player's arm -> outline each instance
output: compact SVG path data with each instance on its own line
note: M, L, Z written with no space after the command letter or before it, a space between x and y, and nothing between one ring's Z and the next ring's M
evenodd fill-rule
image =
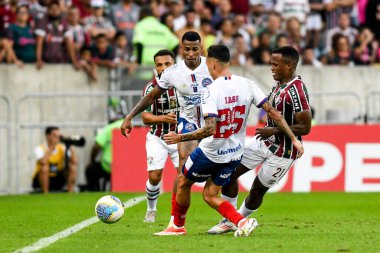
M280 113L280 112L270 105L270 104L267 100L262 106L262 107L267 113L268 117L269 117L273 120L280 130L284 133L291 139L293 144L299 151L299 158L305 152L301 143L296 137L289 126L286 121Z
M143 112L142 115L142 120L145 125L154 125L163 123L172 124L177 124L177 120L176 115L177 114L171 113L164 115L154 115L153 113L149 112Z
M133 126L132 125L132 119L138 114L142 112L164 93L167 91L163 89L161 89L157 86L155 86L152 90L151 92L150 92L139 101L132 110L125 118L121 126L121 132L124 136L129 137L129 134Z
M304 111L295 113L295 124L291 126L290 127L290 128L294 134L294 135L298 136L302 135L306 135L310 133L311 125L311 119L312 119L310 110L306 110ZM279 127L266 127L262 128L257 128L256 131L256 137L261 138L265 139L273 135L283 133Z
M210 136L215 134L216 132L216 118L214 117L209 117L205 118L205 126L193 132L184 134L177 134L173 132L169 132L168 134L164 135L164 141L168 144L174 144L180 142L188 141L193 140L199 140Z

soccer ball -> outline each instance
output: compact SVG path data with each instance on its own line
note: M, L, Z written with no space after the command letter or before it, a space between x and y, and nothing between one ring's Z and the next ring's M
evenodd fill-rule
M95 212L98 218L102 221L106 223L114 223L121 219L124 214L124 206L122 202L116 197L111 195L107 195L105 196L104 196L98 200L95 206Z

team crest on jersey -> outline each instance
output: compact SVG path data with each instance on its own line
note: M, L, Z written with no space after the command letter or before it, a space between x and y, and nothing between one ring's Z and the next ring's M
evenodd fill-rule
M202 82L202 86L205 87L211 84L212 82L213 81L209 78L207 77L203 79Z
M278 97L275 98L275 102L277 106L278 105L281 103L282 99L279 95Z
M153 157L151 156L150 155L147 159L148 164L152 164L153 160Z
M191 132L195 130L195 128L193 124L191 123L186 123L185 128L187 131Z
M170 108L176 108L177 106L177 101L176 96L170 96L169 98Z

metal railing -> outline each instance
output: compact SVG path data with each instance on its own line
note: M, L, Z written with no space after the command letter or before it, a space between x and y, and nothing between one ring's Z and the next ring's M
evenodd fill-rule
M366 103L365 114L365 123L371 123L380 122L380 91L374 91L367 94L365 99Z
M316 110L316 115L321 115L322 112L326 114L324 117L318 116L317 119L325 119L323 120L318 120L319 123L356 123L364 123L363 113L364 115L363 104L359 95L353 92L311 92L310 94L312 105ZM339 99L335 106L331 108L326 108L324 103L315 103L314 101L318 100L322 101L326 99ZM340 99L343 98L352 99L356 106L347 107L346 100ZM344 114L340 117L338 116L340 113Z
M0 101L3 101L5 103L5 110L2 109L1 113L4 115L5 122L0 122L0 129L3 129L5 131L6 139L5 137L6 143L2 143L2 147L6 150L1 154L5 154L5 162L0 160L0 167L5 166L5 170L0 168L0 193L9 193L11 185L12 179L12 173L11 144L11 101L9 97L0 93ZM6 176L4 176L4 172L6 172ZM6 183L4 182L6 178ZM1 106L0 108L4 108Z

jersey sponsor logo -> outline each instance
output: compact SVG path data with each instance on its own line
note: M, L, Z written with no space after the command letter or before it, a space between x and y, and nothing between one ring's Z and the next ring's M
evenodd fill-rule
M295 110L299 110L301 109L300 107L300 103L297 92L294 86L290 88L289 91L293 101L293 105Z
M201 96L200 94L196 94L196 95L183 96L183 97L185 101L185 105L199 105L201 102Z
M226 179L230 177L231 173L228 173L220 175L220 178Z
M212 82L213 81L209 78L207 77L203 79L202 82L202 86L205 87L211 84Z
M185 128L187 131L191 132L195 130L195 128L194 124L190 123L186 123Z
M224 149L225 150L219 149L217 152L218 155L225 155L229 153L234 153L240 150L241 148L241 144L238 145L238 146L234 148Z
M147 159L148 164L152 164L153 160L153 157L151 156L150 155Z
M211 174L199 174L195 172L190 173L195 177L203 178L207 178L211 176Z
M204 104L206 103L206 99L210 96L210 92L207 86L205 89L203 89L201 96L201 103Z

